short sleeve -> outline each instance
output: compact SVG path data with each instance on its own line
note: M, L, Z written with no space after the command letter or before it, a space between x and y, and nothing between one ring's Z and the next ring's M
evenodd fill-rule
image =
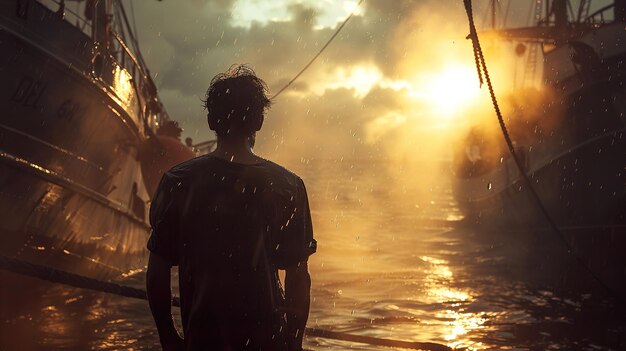
M275 249L275 264L281 269L296 265L307 260L309 256L316 252L317 247L317 243L313 236L313 231L310 211L306 189L303 182L299 179L297 191L291 202L286 222L277 227L278 233Z
M152 230L147 245L148 250L166 260L173 266L178 265L179 260L178 247L178 228L179 230L177 207L175 201L175 193L177 189L176 183L168 173L164 173L151 204L149 218Z

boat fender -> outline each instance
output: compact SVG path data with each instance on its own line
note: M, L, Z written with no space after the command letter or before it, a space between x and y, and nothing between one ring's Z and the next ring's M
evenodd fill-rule
M168 136L158 135L148 139L141 144L139 151L139 159L142 173L146 188L150 195L153 196L163 174L172 167L178 164L193 158L196 156L192 149L189 148L176 138Z

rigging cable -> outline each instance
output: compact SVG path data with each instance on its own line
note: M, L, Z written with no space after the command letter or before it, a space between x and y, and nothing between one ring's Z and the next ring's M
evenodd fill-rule
M116 2L118 8L122 16L121 17L129 33L131 43L132 43L136 59L138 60L141 66L142 70L147 70L147 66L141 52L137 38L137 34L136 29L137 28L133 29L134 23L132 27L126 13L125 7L123 5L120 1Z
M134 8L134 0L130 0L131 16L132 23L134 34L134 38L138 46L139 41L138 32L136 25L135 11Z
M621 302L625 302L623 297L606 284L586 263L584 259L574 251L571 244L551 217L539 196L533 187L530 179L526 173L522 164L515 150L506 126L496 97L494 91L478 36L474 21L472 7L472 0L463 0L468 17L470 33L468 37L472 41L479 79L482 86L483 78L487 84L489 92L496 115L510 154L518 169L520 176L527 187L534 201L552 230L558 237L567 249L567 253L571 255L590 275L607 292Z
M292 79L275 94L271 97L271 101L275 99L283 92L293 84L313 63L322 53L330 44L336 37L346 24L353 16L364 0L360 0L354 10L350 14L342 23L319 51Z

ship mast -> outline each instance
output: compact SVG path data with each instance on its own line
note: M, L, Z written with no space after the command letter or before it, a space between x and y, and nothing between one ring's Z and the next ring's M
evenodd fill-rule
M112 16L111 12L112 5L111 0L88 0L86 11L87 18L92 20L92 40L108 49L110 40L109 35L111 28Z

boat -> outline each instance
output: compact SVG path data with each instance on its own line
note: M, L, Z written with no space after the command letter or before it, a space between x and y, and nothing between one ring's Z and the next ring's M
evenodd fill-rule
M553 221L564 230L585 229L623 229L626 224L626 137L623 132L626 119L626 30L626 0L617 0L591 13L592 0L579 1L577 10L568 0L534 1L536 22L534 26L519 28L501 28L484 32L515 44L516 53L527 60L526 72L543 72L541 89L522 87L512 96L500 98L516 101L504 119L523 169ZM471 223L537 228L548 227L506 146L500 129L494 119L495 128L487 129L484 124L473 126L455 147L453 160L454 190L457 201Z
M71 7L62 0L8 0L0 2L0 91L1 96L0 142L0 255L97 279L110 279L132 273L145 266L147 256L146 245L149 233L147 211L150 199L163 172L175 164L196 156L194 152L180 141L180 128L168 115L140 52L132 24L121 1L106 0L73 2Z

